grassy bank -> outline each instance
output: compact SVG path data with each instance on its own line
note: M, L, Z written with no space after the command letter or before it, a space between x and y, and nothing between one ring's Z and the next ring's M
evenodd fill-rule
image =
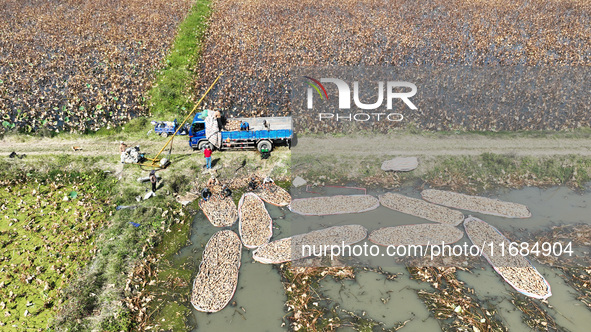
M412 172L385 172L380 169L384 157L370 156L360 156L354 159L348 156L322 155L293 155L294 175L300 175L311 184L322 185L356 183L375 188L394 188L406 184L429 185L433 187L455 190L471 193L482 192L496 187L519 188L525 186L537 186L546 187L556 185L566 185L575 189L582 189L585 183L591 180L591 157L574 155L556 156L516 156L509 154L484 153L476 156L453 155L449 156L428 156L420 158L419 167Z
M8 179L0 185L3 207L8 213L0 223L2 250L2 263L8 273L0 277L1 306L9 312L0 322L6 326L74 331L125 331L136 330L138 317L145 308L135 306L132 300L142 287L130 288L137 268L143 264L168 231L183 224L186 217L170 193L183 187L173 175L159 189L159 194L147 201L137 201L136 197L144 195L150 185L137 182L136 178L146 173L135 166L129 166L118 173L110 169L117 164L116 157L92 157L61 155L53 157L30 156L21 160L2 161L3 178ZM117 210L117 205L130 207Z
M193 84L195 80L196 70L201 52L202 41L207 27L207 21L211 11L211 0L196 0L191 10L179 27L174 43L168 55L164 61L165 66L159 73L152 89L148 92L149 100L149 108L153 116L157 117L170 116L184 116L193 106L194 95Z
M481 131L459 130L439 130L439 131L423 129L413 124L409 124L404 127L394 128L385 133L365 128L359 128L352 125L348 127L345 123L341 132L310 132L307 128L303 127L298 131L299 135L308 137L319 138L336 138L340 137L361 138L369 137L379 135L393 136L393 138L398 138L405 135L420 135L425 137L434 138L465 137L465 138L480 137L495 139L506 138L549 138L553 139L566 138L572 139L583 138L591 138L591 128L584 127L566 130L528 130L506 131Z
M191 152L170 155L173 164L169 168L158 173L162 178L156 196L144 201L137 201L137 197L144 196L150 185L138 182L137 178L147 175L147 171L133 165L120 165L118 154L91 156L62 154L56 155L30 155L22 159L5 159L0 161L0 167L4 172L3 179L19 179L18 186L7 182L0 185L0 194L8 217L0 222L2 250L12 252L12 246L17 246L15 254L4 256L2 264L24 264L27 268L2 276L4 283L0 289L5 309L15 311L0 322L11 325L26 321L26 327L45 328L48 324L56 330L82 331L93 330L110 331L137 330L157 308L154 317L168 317L168 312L189 312L187 307L152 306L149 299L157 300L148 283L154 279L157 287L168 287L171 279L189 281L196 271L191 269L169 269L168 260L187 243L194 211L185 210L175 201L174 194L184 195L190 189L201 188L209 178L209 173L203 171L204 160L201 154ZM221 180L227 182L236 177L244 178L253 173L270 174L278 180L288 178L289 164L289 150L279 147L267 161L262 161L255 151L214 153L215 164L222 167L217 171ZM60 254L59 264L34 255L44 250L43 244L32 241L23 248L22 232L34 234L28 238L44 236L56 243L76 245L75 250L83 250L83 254ZM46 281L50 287L41 294L43 300L38 303L33 298L39 297L39 282ZM185 316L175 316L176 320L166 319L176 326L185 326ZM20 283L31 288L32 298L24 286L14 289ZM75 177L68 183L60 173ZM20 255L31 261L13 261ZM190 295L190 282L185 282L186 293ZM75 191L78 197L70 199L70 194ZM117 205L131 207L116 210ZM45 184L39 179L52 179ZM55 236L56 229L63 233ZM12 218L13 210L19 213Z
M110 204L112 178L108 178L103 172L94 171L86 172L65 172L56 168L45 174L30 168L18 171L2 172L1 176L4 180L0 187L1 210L4 217L0 223L0 304L3 313L0 323L1 329L46 329L53 320L66 299L65 295L70 284L76 281L80 272L95 256L100 249L99 239L95 230L107 227L113 210Z
M591 168L591 158L573 155L548 157L517 157L510 155L502 155L486 153L475 157L459 156L445 157L427 171L424 179L432 186L471 192L476 192L491 189L497 186L513 188L519 188L525 186L537 186L546 187L556 185L567 185L573 188L580 189L590 180Z

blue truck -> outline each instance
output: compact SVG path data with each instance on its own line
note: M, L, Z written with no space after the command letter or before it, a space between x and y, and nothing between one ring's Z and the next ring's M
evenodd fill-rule
M176 119L173 121L152 121L151 124L154 125L154 132L162 137L166 137L175 133L178 128L178 124ZM189 130L188 131L189 127L186 123L186 125L178 131L177 135L187 135Z
M221 144L216 145L211 136L207 138L206 121L202 117L202 113L197 113L194 118L189 131L189 145L195 150L201 150L207 145L214 146L220 150L241 149L256 149L260 151L271 151L274 146L282 145L291 147L293 135L292 117L267 117L245 118L231 118L226 120L226 123L230 122L237 123L248 123L248 129L236 130L227 131L223 129L215 134L221 135Z

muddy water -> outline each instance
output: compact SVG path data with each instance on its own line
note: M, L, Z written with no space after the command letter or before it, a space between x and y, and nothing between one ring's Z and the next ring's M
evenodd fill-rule
M385 276L372 272L358 270L356 280L335 281L329 278L323 280L320 284L319 291L322 296L330 299L329 306L339 312L352 311L361 316L383 323L383 327L390 328L403 321L409 321L401 331L441 331L439 325L416 294L418 289L431 290L429 284L411 280L405 268L394 263L391 258L377 257L369 262L374 266L382 266L385 271L402 274L394 281L386 280ZM277 267L254 263L248 250L244 250L237 291L230 305L218 313L206 314L193 310L192 321L197 327L194 331L280 331L285 330L284 308L285 296ZM491 196L528 205L534 217L527 219L510 219L473 214L497 227L502 232L520 233L524 229L532 231L546 230L555 225L577 223L591 223L591 219L587 217L591 193L580 194L563 187L546 189L530 188L494 192ZM369 231L382 227L427 222L421 219L380 207L375 210L360 214L318 217L305 217L291 213L287 209L266 205L274 221L274 239L334 225L363 224ZM513 289L509 286L488 265L484 264L467 272L458 272L458 278L466 282L468 287L473 288L478 298L490 305L494 305L507 326L516 331L530 329L522 322L521 313L511 302ZM586 327L591 326L591 312L577 300L573 289L564 283L559 270L534 263L552 286L553 296L549 299L550 313L559 325L571 331L584 331ZM188 257L197 265L201 258L203 248L210 236L218 229L210 225L201 212L195 216L191 239L192 244L179 252L179 262ZM330 188L323 191L323 195L360 193L359 191ZM419 191L412 187L400 191L410 196L420 197ZM293 192L297 197L318 195L299 190ZM376 196L382 192L368 192ZM343 332L351 329L342 327ZM232 229L237 230L237 224Z

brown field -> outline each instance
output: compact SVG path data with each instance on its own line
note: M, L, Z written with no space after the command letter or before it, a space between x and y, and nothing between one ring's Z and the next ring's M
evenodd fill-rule
M289 113L291 90L290 71L301 66L393 66L398 68L423 67L467 66L474 68L508 68L515 66L558 68L563 66L588 67L591 63L591 21L591 2L581 0L551 1L466 1L462 0L380 1L375 0L283 1L236 1L220 0L215 3L209 31L203 53L197 88L203 92L222 70L224 76L209 98L211 103L234 114L249 115L276 115ZM420 109L411 120L423 129L436 130L464 129L473 130L492 130L565 129L591 125L591 117L582 105L570 105L552 114L522 106L517 113L509 100L504 107L509 109L505 115L486 107L486 103L475 101L476 108L461 112L450 108ZM319 124L306 123L305 128L314 131L324 130ZM490 77L484 72L479 78L485 83ZM515 102L520 103L521 96L515 96ZM535 103L537 95L528 101ZM542 95L548 92L537 91Z
M166 53L175 33L176 27L190 8L191 0L161 0L139 1L135 0L59 1L24 1L8 0L0 3L0 19L3 23L0 32L0 119L28 131L43 127L68 131L94 130L124 122L134 116L148 114L143 105L143 94L150 88L154 73Z

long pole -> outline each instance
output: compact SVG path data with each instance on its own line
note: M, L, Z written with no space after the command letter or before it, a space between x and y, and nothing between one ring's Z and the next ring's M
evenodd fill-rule
M152 166L155 166L158 160L159 155L163 152L170 143L174 137L187 121L195 111L200 104L220 78L223 74L223 72L221 72L215 80L206 91L195 105L194 107L181 124L180 124L175 132L170 138L167 142L158 153L152 160Z

